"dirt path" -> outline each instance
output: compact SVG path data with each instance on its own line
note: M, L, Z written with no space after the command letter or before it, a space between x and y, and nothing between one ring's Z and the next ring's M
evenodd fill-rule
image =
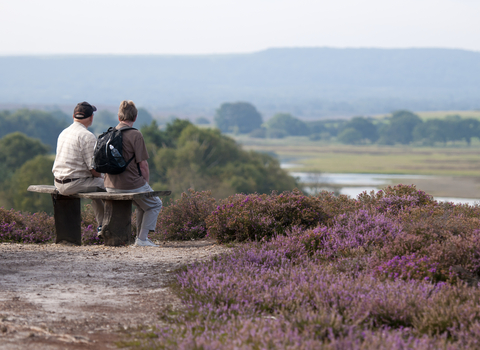
M0 243L0 349L116 349L114 342L121 339L124 331L142 325L155 325L158 321L157 312L168 305L178 306L179 302L167 287L172 278L172 271L183 265L206 259L227 249L210 240L183 242L167 242L158 248L86 246L79 247L53 244L43 245L12 244Z

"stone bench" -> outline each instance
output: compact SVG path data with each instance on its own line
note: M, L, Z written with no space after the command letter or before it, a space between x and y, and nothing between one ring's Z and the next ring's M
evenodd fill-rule
M31 192L51 194L53 202L56 237L56 243L63 241L71 242L77 245L81 245L81 208L80 201L82 198L89 199L100 199L104 201L105 205L105 210L104 219L102 225L102 234L105 245L116 246L129 244L133 242L131 228L132 200L140 198L150 197L169 196L172 191L160 191L133 193L119 193L97 192L82 193L66 196L59 194L55 186L43 185L30 185L27 190Z

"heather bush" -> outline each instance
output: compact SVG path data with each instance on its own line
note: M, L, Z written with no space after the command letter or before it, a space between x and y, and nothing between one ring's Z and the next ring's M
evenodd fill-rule
M321 201L317 198L303 195L299 190L278 194L274 192L270 195L249 194L251 195L239 194L233 195L222 201L206 220L209 235L216 238L221 243L235 241L240 242L248 240L254 240L267 239L275 235L283 234L290 228L295 226L303 228L314 227L326 221L328 216L323 209Z
M398 224L388 217L381 213L375 214L371 214L365 210L359 210L355 212L339 215L334 221L332 227L319 227L313 230L313 232L306 236L306 245L312 250L312 240L315 240L316 253L319 257L327 259L363 255L368 254L382 247L395 239L401 232L401 228Z
M2 207L0 210L0 242L25 243L45 243L52 242L55 236L54 232L54 222L53 218L45 213L29 213L12 210L7 210Z
M326 224L330 224L332 219L339 215L354 211L362 208L362 204L357 200L345 195L341 195L335 196L333 192L323 191L317 194L316 199L328 217Z
M81 232L81 239L82 245L99 245L104 243L102 238L98 238L97 227L98 225L96 220L92 206L88 204L83 207L82 213Z
M14 209L8 210L0 207L0 242L25 243L53 243L55 239L55 225L53 216L43 213L32 213L16 211ZM86 205L82 211L81 233L82 237L82 245L103 244L103 240L98 238L97 233L97 225L91 205Z
M198 192L191 189L186 192L182 193L181 197L163 208L160 214L157 222L156 235L160 235L159 239L186 240L203 238L207 236L206 219L215 208L215 200L211 195L211 191L206 191Z
M373 271L376 276L382 277L382 276L393 279L398 279L398 278L406 280L415 279L423 279L427 281L432 281L437 282L446 280L446 275L449 271L440 271L439 263L431 261L433 260L426 256L418 256L415 252L414 254L403 256L395 256L394 258L382 263Z
M358 196L358 201L364 205L373 206L377 205L377 203L383 199L390 198L403 198L406 203L398 202L398 199L393 201L392 204L397 205L407 204L409 202L414 203L418 206L422 206L436 203L431 195L429 195L423 191L417 190L415 185L406 185L401 184L394 186L388 186L381 190L376 192L372 191L370 193L364 192ZM386 203L388 207L388 200Z
M173 318L167 311L163 316L166 326L157 328L147 336L149 345L153 348L172 349L219 349L235 347L241 349L309 349L314 348L337 349L349 348L358 349L454 349L458 348L475 349L477 344L472 340L480 334L480 291L462 284L432 283L431 279L395 279L376 277L367 271L352 274L335 272L332 262L323 262L310 256L303 243L298 240L301 230L296 228L284 236L278 236L268 241L250 243L237 249L230 254L221 256L207 263L193 265L178 275L177 292L187 305L187 311Z

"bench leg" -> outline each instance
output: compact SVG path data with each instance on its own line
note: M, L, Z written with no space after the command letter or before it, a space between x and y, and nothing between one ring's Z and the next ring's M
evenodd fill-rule
M54 210L54 215L56 235L56 243L63 241L71 242L77 245L81 245L81 222L82 220L81 215L80 198L72 198L67 196L57 195L52 195Z
M118 246L131 244L133 241L131 225L132 205L132 200L105 200L104 220L102 226L102 234L104 238L104 244L107 246Z

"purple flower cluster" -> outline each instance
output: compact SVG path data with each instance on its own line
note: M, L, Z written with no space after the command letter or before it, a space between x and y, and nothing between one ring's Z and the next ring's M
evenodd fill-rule
M246 242L231 252L203 263L197 263L178 273L174 288L187 306L179 313L166 310L162 316L164 323L146 335L141 342L145 348L178 349L313 349L477 349L480 339L480 207L438 203L428 195L412 186L398 185L378 192L364 193L355 199L323 192L315 197L308 197L297 191L269 195L243 194L234 195L216 204L209 193L191 191L164 209L159 219L158 229L166 238L189 239L210 235L220 242ZM53 238L53 219L43 214L28 214L0 209L0 234L3 241L42 242L43 236ZM96 244L95 220L91 208L87 207L83 214L83 244Z
M173 320L171 325L156 328L150 339L151 344L167 349L189 349L193 348L216 349L231 347L246 349L266 348L277 349L343 348L370 349L373 343L378 348L400 349L475 348L475 340L480 340L480 291L465 285L435 284L425 280L384 279L375 277L371 272L339 272L335 264L322 262L309 256L298 241L298 231L284 237L280 236L269 241L251 243L239 248L232 253L202 264L196 264L178 275L178 292L188 307L185 313Z
M189 189L187 192L182 193L181 198L166 206L162 210L157 221L156 234L161 234L160 239L186 240L203 238L207 236L206 222L206 218L211 214L215 207L215 200L209 191L197 192Z
M215 238L221 243L233 241L241 242L248 240L258 240L271 237L278 234L283 234L294 226L305 228L315 227L324 222L329 218L322 206L322 202L319 198L306 196L297 190L278 194L274 192L270 195L262 194L237 194L222 201L206 220L209 235Z
M164 316L167 326L159 326L147 337L144 345L165 349L222 349L227 348L250 349L440 349L477 349L480 341L480 289L469 287L480 281L480 209L476 207L437 203L429 196L411 186L395 186L376 193L364 193L355 200L321 193L314 201L326 216L310 227L300 220L286 220L280 231L276 225L282 219L271 214L276 197L263 195L236 195L223 202L207 219L207 227L216 230L215 234L220 241L251 240L229 254L218 257L206 263L195 264L178 275L176 290L187 306L186 311L172 318L167 311ZM470 279L469 284L463 283L465 275Z
M4 208L0 208L0 242L31 243L47 243L53 241L54 235L54 222L53 218L44 213L24 213L13 210L5 210Z
M0 242L31 243L52 243L55 239L55 229L54 218L45 213L31 213L12 210L7 210L0 208ZM103 244L103 240L99 239L97 233L97 225L91 205L86 205L82 212L81 235L82 233L82 244L86 245L99 244Z

